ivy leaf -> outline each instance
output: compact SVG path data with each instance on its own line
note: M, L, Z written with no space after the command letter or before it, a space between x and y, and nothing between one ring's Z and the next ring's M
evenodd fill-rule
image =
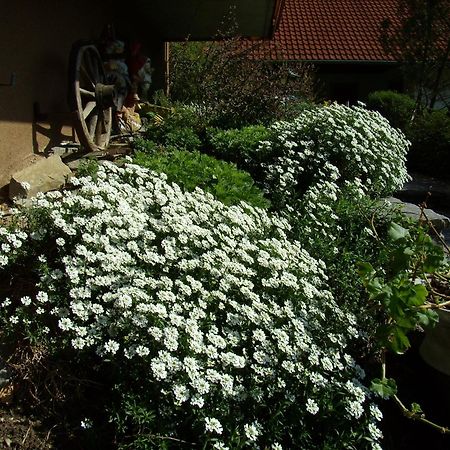
M395 223L392 223L389 228L388 233L389 238L393 241L395 241L409 237L409 233L408 230L401 226Z
M387 378L381 379L375 378L371 382L370 390L384 399L387 399L393 396L397 393L397 388L396 383L394 379Z

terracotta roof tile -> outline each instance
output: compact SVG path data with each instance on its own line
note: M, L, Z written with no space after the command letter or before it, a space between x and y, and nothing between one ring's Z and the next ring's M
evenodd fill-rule
M266 40L253 51L256 58L260 58L276 60L307 60L311 61L330 60L369 61L389 61L393 59L384 52L380 40L382 20L390 19L393 24L398 24L398 0L285 0L284 6L278 28L271 40Z

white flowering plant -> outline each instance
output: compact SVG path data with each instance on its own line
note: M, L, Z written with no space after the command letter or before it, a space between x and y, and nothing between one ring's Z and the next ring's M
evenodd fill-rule
M364 304L366 295L356 269L357 262L361 260L379 264L380 246L373 234L371 222L376 222L380 233L387 232L390 216L378 202L380 196L389 195L404 184L408 177L405 163L409 144L401 132L391 127L386 119L376 112L365 109L362 105L350 107L338 104L305 108L294 120L275 123L270 127L262 141L247 150L246 158L229 154L230 159L239 159L259 182L272 202L272 208L288 219L292 227L291 234L316 258L324 260L330 288L339 304L363 316L365 312ZM374 329L373 316L360 321ZM226 148L227 133L222 133L222 147ZM224 150L220 156L227 157ZM228 147L233 150L232 141Z
M367 110L362 106L346 106L338 104L332 104L328 106L304 109L295 120L275 123L271 128L271 137L261 143L255 153L262 155L258 159L264 161L265 173L265 187L278 204L285 205L302 196L312 185L329 180L341 186L345 183L357 183L362 191L369 196L376 197L389 194L401 187L408 178L405 165L409 143L400 131L391 127L386 119L376 112Z
M342 311L328 289L324 263L312 257L298 241L289 238L290 226L287 220L245 203L228 207L200 189L184 193L177 184L169 184L165 176L128 163L122 168L106 163L92 176L71 179L74 189L40 195L34 200L23 232L0 231L2 277L9 276L20 261L11 258L11 248L26 247L34 262L35 287L26 296L10 291L0 302L4 330L21 331L55 349L90 355L115 368L111 376L123 400L110 407L117 426L117 439L130 448L166 448L170 444L194 443L209 448L379 448L381 433L377 426L381 415L364 383L364 372L351 356L347 347L360 339L355 316Z

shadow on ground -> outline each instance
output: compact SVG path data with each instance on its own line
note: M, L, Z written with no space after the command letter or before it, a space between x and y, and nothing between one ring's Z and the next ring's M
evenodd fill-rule
M450 378L427 365L419 355L419 349L424 333L418 333L412 336L412 348L403 355L392 356L388 359L387 376L395 378L397 382L399 397L405 405L410 406L412 402L419 403L423 410L426 418L440 425L450 428ZM404 417L399 407L390 400L384 404L383 412L384 416L383 422L384 442L382 447L386 450L421 450L425 449L436 450L450 450L450 434L443 434L426 424Z

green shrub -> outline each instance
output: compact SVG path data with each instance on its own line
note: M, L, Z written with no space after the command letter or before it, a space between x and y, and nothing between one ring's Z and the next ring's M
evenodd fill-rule
M425 112L421 115L416 118L408 131L408 136L412 143L410 152L408 156L408 164L410 168L416 171L444 178L450 178L450 118L446 112L442 111Z
M450 118L447 111L433 111L423 110L411 121L415 105L414 100L406 95L391 91L378 91L369 95L368 107L379 112L388 119L392 126L400 128L411 142L411 146L408 156L408 167L413 171L443 178L450 178Z
M95 159L82 159L77 169L77 176L90 176L95 177L98 170L98 161Z
M256 179L260 178L259 170L261 169L261 160L259 152L257 151L260 141L266 140L270 136L270 132L268 128L262 125L254 125L236 129L223 130L215 128L211 128L207 129L207 150L219 158L236 163L241 168L250 171Z
M169 147L173 147L187 150L191 151L195 151L199 149L202 145L201 141L198 136L192 128L186 127L182 127L180 128L174 129L168 132L165 137L165 145Z
M132 145L135 152L139 152L144 153L149 155L162 151L162 146L156 142L155 141L146 139L139 136L138 136L134 138Z
M163 118L161 116L158 121L150 118L145 134L145 140L167 147L175 147L192 151L200 149L202 145L202 136L204 135L206 126L201 117L194 108L181 105L175 105L170 114ZM145 152L146 148L137 148ZM150 153L153 149L150 144Z
M190 152L182 150L174 150L167 152L162 152L151 155L140 152L135 154L134 162L142 166L167 175L169 182L174 182L181 186L184 190L193 191L198 187L211 194L226 205L232 205L244 201L251 205L264 208L268 208L269 202L264 197L262 191L256 187L250 175L246 172L237 169L235 165L227 162L218 160L213 157L197 152Z
M406 94L402 94L394 91L376 91L369 94L367 105L368 108L379 112L388 119L391 125L404 131L406 130L412 117L415 106L414 100Z

